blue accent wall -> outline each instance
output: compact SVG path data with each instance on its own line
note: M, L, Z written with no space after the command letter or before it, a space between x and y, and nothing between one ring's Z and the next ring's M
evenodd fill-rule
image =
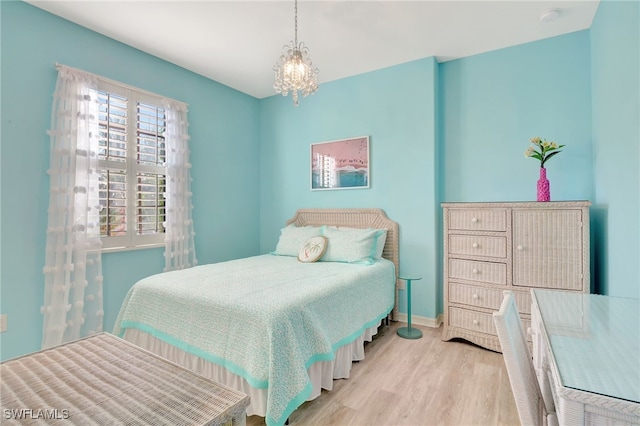
M437 217L435 148L436 144L436 89L437 63L433 57L323 84L317 94L300 100L300 106L295 108L290 97L275 96L260 100L261 221L260 230L262 252L272 251L277 243L280 229L298 208L351 208L372 207L384 209L389 217L400 223L401 273L422 276L422 281L415 281L412 288L413 312L417 315L435 318L437 293ZM370 136L370 189L310 191L310 144L357 136ZM401 294L401 310L404 310L405 295Z
M495 201L535 201L540 162L524 155L532 137L538 136L567 146L545 164L551 187L551 201L590 200L592 196L592 179L590 69L589 31L581 31L440 64L440 78L442 126L440 142L444 167L440 176L443 187L442 198L448 202Z
M640 298L640 79L640 3L636 1L601 1L591 29L591 90L592 96L594 201L592 231L593 235L594 269L598 292L615 296Z
M0 335L0 357L5 359L39 349L42 335L43 270L48 201L49 181L46 171L49 167L49 139L46 132L50 127L51 106L57 73L54 67L55 62L81 69L187 103L189 107L194 214L197 258L201 264L258 254L259 249L258 120L258 100L210 80L55 16L23 2L1 2L1 160L2 203L1 222L1 291L0 312L8 315L8 331ZM140 278L162 271L164 265L163 248L103 254L105 330L111 330L126 291Z

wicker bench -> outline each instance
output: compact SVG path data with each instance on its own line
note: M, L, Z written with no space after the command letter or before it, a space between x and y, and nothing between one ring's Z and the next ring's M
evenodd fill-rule
M4 362L0 365L1 389L1 424L42 424L117 425L121 424L142 425L245 425L249 397L207 379L108 333L103 333Z

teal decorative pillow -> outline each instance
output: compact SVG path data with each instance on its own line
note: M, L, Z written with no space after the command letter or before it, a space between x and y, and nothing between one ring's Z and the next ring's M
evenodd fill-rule
M376 240L376 252L375 259L381 259L386 241L387 234L387 230L385 229L378 229L378 236Z
M310 263L318 261L324 254L326 250L327 246L327 239L323 236L314 236L307 240L302 247L299 252L298 256L298 260L305 263Z
M276 249L272 254L284 256L290 256L297 257L301 248L310 237L319 236L322 234L320 227L314 227L310 226L298 227L293 224L281 229L281 234Z
M326 261L369 264L374 262L378 254L377 245L379 238L383 231L375 229L341 228L324 226L322 230L323 235L328 238L328 245L325 253L321 260Z

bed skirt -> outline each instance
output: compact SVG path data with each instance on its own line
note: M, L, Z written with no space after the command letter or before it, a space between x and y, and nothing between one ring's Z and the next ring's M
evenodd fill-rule
M240 376L231 373L224 368L180 349L137 329L128 328L125 332L124 339L208 378L250 396L251 400L247 410L247 415L256 415L265 417L267 404L267 389L258 389L251 387L247 381ZM314 363L307 371L313 387L312 392L308 400L312 400L320 396L322 389L331 391L333 387L333 380L349 378L352 362L364 360L364 343L371 341L373 336L378 333L378 325L366 329L355 341L337 348L334 361L322 361Z

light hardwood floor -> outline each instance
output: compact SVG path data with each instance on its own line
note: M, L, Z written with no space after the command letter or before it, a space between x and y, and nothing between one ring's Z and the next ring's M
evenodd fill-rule
M320 397L301 406L290 417L290 426L309 425L335 426L350 425L375 426L412 425L520 425L502 355L464 342L442 342L440 329L418 326L423 332L423 338L416 340L401 339L396 333L397 328L406 324L392 322L390 327L384 327L376 338L365 347L365 360L353 364L350 378L346 380L335 380L332 392L323 391ZM264 418L250 415L247 420L247 426L264 425Z

